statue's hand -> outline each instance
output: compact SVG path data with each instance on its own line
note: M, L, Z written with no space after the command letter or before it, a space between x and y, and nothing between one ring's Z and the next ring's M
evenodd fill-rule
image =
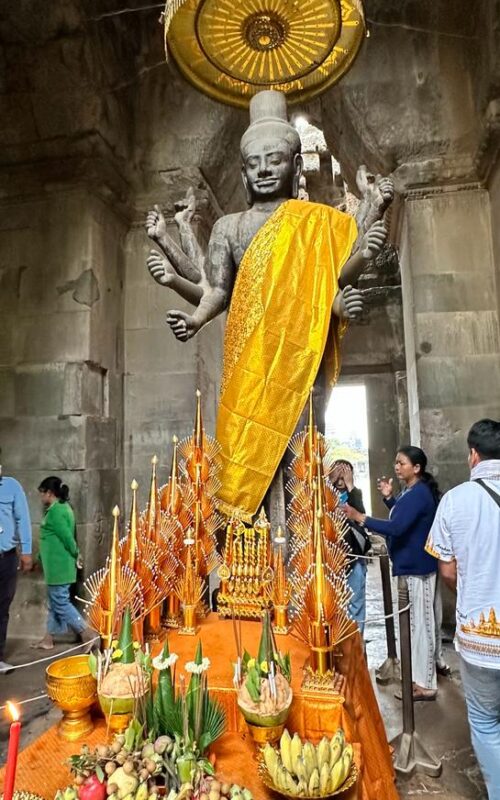
M390 205L394 198L394 192L395 192L393 179L389 177L382 177L378 176L377 181L377 185L383 204L385 208Z
M361 292L357 289L350 285L347 285L342 292L341 309L342 318L350 320L358 319L363 314L363 300Z
M186 341L194 336L199 331L199 326L196 322L193 317L181 311L174 310L167 313L166 321L171 328L174 334L179 341Z
M387 239L387 230L383 221L384 220L378 220L372 224L361 240L360 249L361 255L365 261L370 261L379 253L380 253Z
M183 222L190 223L194 216L196 209L196 198L192 187L189 187L187 191L186 196L183 200L177 201L174 205L176 212L174 219L178 225Z
M167 232L167 228L165 218L158 205L155 205L153 209L148 213L146 221L146 231L148 236L153 240L158 242L161 238L165 236Z
M155 250L151 250L146 262L149 271L154 280L159 284L163 286L171 286L175 279L176 273L172 265L168 260Z

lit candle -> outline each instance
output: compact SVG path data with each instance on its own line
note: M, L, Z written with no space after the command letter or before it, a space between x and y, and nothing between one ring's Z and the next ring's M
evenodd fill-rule
M8 711L13 721L10 727L9 743L5 774L4 791L3 796L4 800L12 800L14 789L15 778L19 745L21 726L19 719L19 712L16 706L12 702L7 702Z

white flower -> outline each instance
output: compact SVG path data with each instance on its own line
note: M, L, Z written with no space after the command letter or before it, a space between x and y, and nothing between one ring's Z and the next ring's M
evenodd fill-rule
M153 658L152 663L154 668L160 671L168 668L174 665L178 659L178 655L175 653L171 653L170 656L163 660L161 652L157 657Z
M209 658L205 657L203 657L202 661L202 665L203 671L207 671L208 670L210 666L210 662Z
M185 664L185 668L186 672L193 674L198 674L199 676L203 670L203 665L201 664L197 665L194 661L190 661Z

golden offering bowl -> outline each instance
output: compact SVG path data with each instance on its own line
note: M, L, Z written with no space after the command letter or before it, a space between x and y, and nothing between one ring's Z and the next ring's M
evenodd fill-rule
M357 766L353 760L349 773L343 784L337 788L334 792L327 793L323 795L309 796L311 795L293 795L292 793L277 787L274 783L269 773L264 760L263 751L261 751L258 757L258 773L264 785L269 789L285 797L295 798L295 800L318 800L324 800L329 797L339 795L354 786L359 776L359 771Z
M47 694L63 712L63 717L58 728L59 735L66 740L73 741L86 735L93 730L93 724L89 712L97 698L97 684L95 679L91 674L88 662L88 655L77 655L64 658L54 662L46 668L46 680Z
M280 739L284 731L285 723L278 724L273 726L261 726L255 725L247 721L247 726L254 742L259 747L264 747L267 743L276 744Z

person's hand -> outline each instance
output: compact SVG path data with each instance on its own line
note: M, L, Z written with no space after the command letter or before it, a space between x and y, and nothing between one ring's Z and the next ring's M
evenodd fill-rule
M80 553L77 555L76 562L76 567L78 570L82 570L84 566L83 558L81 554Z
M361 256L367 261L371 260L380 253L387 239L387 230L383 220L378 220L372 224L362 239L360 247Z
M362 294L360 290L350 285L347 285L342 292L342 300L341 298L343 316L345 319L354 320L359 318L363 312L363 301Z
M388 479L384 476L377 480L377 487L380 492L384 498L388 498L392 496L393 492L393 478Z
M199 331L199 326L193 317L182 311L173 310L167 313L166 321L171 328L174 334L179 341L186 341L194 336Z
M163 256L155 250L151 250L146 262L148 270L155 281L162 286L171 286L174 281L176 273L170 262Z
M353 476L353 472L347 465L343 465L342 473L348 492L351 492L354 486Z
M33 568L33 559L31 554L28 555L24 554L20 556L20 567L21 571L26 573L31 571Z
M366 514L363 514L347 504L341 504L340 509L345 515L349 519L359 524L364 524L366 518Z
M148 236L154 241L159 241L162 237L166 235L167 230L165 218L158 205L155 205L153 209L147 214L146 225L146 231Z

